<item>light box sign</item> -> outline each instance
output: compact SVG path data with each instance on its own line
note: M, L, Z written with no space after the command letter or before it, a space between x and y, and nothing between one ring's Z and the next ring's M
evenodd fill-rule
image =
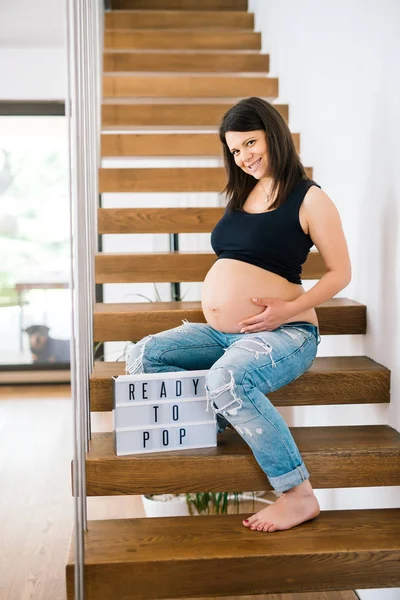
M206 369L197 371L185 371L129 375L113 377L114 423L117 455L140 454L150 452L159 452L217 446L217 435L215 415L211 407L206 412L207 402L205 388Z

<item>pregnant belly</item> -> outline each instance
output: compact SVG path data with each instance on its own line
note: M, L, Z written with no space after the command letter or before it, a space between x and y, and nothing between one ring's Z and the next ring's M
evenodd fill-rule
M207 323L215 329L225 333L236 333L240 332L239 321L256 315L264 311L265 307L256 306L252 301L252 297L273 297L288 301L293 300L304 293L303 286L291 283L280 276L253 265L232 259L221 259L216 261L205 277L202 288L202 309ZM287 321L306 321L318 325L317 317L314 308L292 317Z

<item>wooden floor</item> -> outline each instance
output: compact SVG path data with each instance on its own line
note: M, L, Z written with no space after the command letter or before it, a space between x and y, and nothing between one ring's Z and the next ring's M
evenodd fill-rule
M65 564L73 523L73 503L70 484L70 463L73 453L72 403L69 386L0 386L0 600L65 600ZM141 497L118 497L113 500L102 498L90 499L88 505L89 517L93 519L144 516Z
M24 387L19 389L0 388L0 593L1 600L65 600L64 565L73 519L73 503L71 497L69 478L69 465L72 454L72 406L68 387L51 386L39 389Z
M65 566L68 546L73 524L73 503L70 486L70 463L73 452L72 404L69 387L52 385L41 387L0 387L0 600L65 600ZM88 519L144 517L142 501L138 495L108 498L96 497L88 499ZM241 600L356 600L357 596L352 592L321 593L315 594L299 594L241 597ZM101 414L94 421L94 429L102 429ZM266 505L257 505L257 510ZM250 509L245 506L244 513Z

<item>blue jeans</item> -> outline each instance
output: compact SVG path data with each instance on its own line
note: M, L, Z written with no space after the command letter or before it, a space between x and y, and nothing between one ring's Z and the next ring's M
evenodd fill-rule
M309 474L288 427L280 414L265 395L284 386L305 373L314 360L320 340L317 327L307 322L296 322L285 324L274 330L255 333L229 334L223 333L206 324L184 322L182 326L145 337L132 347L127 360L127 370L129 374L208 369L205 381L207 398L216 414L218 432L223 432L229 422L250 447L256 460L267 477L272 487L279 492L284 492L308 479Z

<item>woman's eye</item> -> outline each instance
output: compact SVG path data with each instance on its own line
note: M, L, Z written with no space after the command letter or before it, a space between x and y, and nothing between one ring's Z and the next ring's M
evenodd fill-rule
M247 146L252 145L257 141L255 140L249 140L246 144ZM234 156L236 156L237 155L239 151L238 150L234 150L230 153Z

